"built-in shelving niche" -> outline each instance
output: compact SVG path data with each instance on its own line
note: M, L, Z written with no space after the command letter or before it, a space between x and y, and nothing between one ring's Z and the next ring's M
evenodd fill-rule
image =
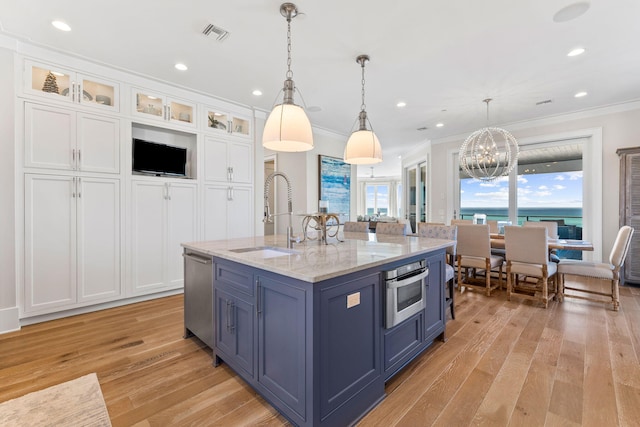
M176 147L187 148L186 179L197 179L197 135L191 133L185 132L137 123L132 123L132 139L135 138ZM135 175L149 175L133 171L131 172ZM130 145L129 151L131 154L132 145ZM132 165L130 162L129 169L132 170Z

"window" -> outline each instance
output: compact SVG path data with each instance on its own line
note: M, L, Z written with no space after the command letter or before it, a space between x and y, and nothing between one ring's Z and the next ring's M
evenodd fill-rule
M389 215L389 184L366 184L366 214L370 216L373 215Z

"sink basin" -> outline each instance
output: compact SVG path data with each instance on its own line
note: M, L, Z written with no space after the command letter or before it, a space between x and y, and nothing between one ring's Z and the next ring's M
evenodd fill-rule
M242 248L236 249L232 249L228 251L238 253L255 253L263 258L269 258L282 256L286 256L294 254L298 254L299 252L292 249L278 247L268 246L258 246L254 247Z

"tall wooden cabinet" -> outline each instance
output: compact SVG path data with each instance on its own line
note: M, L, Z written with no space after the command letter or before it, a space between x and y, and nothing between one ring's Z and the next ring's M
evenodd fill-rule
M634 228L635 232L623 268L623 272L621 276L623 283L628 282L636 284L640 284L640 147L633 147L616 150L620 158L620 226L628 225Z

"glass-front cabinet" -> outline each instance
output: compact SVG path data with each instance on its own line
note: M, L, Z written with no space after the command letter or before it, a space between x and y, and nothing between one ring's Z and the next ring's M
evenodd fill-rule
M51 100L67 102L113 111L119 111L119 84L105 79L57 66L25 60L25 70L24 89L26 93L47 98Z
M190 102L170 97L162 94L147 90L134 88L132 98L134 103L133 108L133 113L149 119L154 119L162 121L166 121L190 127L196 127L195 117L196 105Z
M250 117L226 111L225 110L212 107L207 107L205 109L207 124L205 129L212 132L232 134L241 137L250 138L252 135L252 122Z

